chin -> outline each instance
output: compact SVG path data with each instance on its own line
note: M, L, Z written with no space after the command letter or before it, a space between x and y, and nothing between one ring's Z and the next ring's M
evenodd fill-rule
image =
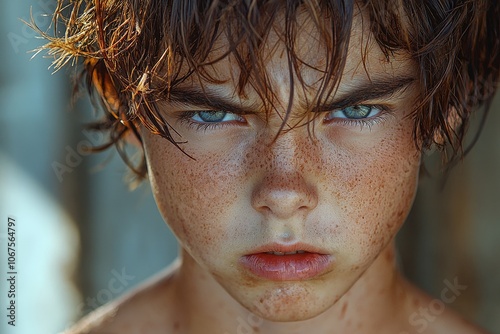
M294 307L289 309L282 309L275 312L270 312L263 315L255 313L258 316L268 321L277 322L296 322L308 320L316 317L323 313L327 309L321 310L312 309L308 307Z
M256 298L250 301L246 300L241 304L254 314L259 317L266 320L276 322L290 322L307 320L315 317L321 314L334 305L338 299L328 297L326 293L322 293L313 289L306 285L289 284L267 289L259 294Z

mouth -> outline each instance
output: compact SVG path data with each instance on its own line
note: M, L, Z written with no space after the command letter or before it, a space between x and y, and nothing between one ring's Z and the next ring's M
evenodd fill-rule
M266 252L266 254L281 256L286 255L303 254L306 252L303 250L297 250L299 251L285 252L280 252L274 251Z
M278 281L296 281L313 279L323 274L330 268L334 261L334 257L326 252L317 249L311 246L300 244L286 246L284 245L275 244L262 247L249 254L242 256L239 261L242 267L253 275L267 280Z

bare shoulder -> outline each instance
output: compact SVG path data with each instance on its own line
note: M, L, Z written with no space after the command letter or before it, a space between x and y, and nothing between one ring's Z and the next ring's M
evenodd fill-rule
M450 333L459 334L489 334L489 333L468 321L462 316L453 310L453 303L460 294L460 286L458 282L449 281L440 298L433 298L409 283L409 291L412 296L412 306L408 314L407 323L408 331L400 333L402 334L413 333L436 334L446 334Z
M431 329L430 333L434 333L445 334L449 333L460 334L489 334L489 333L468 321L454 311L448 308L443 313L441 317L440 321L436 321L434 325L430 327Z
M160 332L165 333L165 329L170 327L174 328L175 324L170 314L171 307L174 297L171 287L171 283L175 276L177 270L178 264L174 264L137 288L124 296L95 310L83 318L62 334L126 334L153 333Z

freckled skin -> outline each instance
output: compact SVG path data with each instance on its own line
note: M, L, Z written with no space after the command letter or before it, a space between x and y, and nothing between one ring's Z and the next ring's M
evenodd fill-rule
M398 216L399 211L408 212L413 198L417 177L419 158L412 139L410 121L405 126L397 125L403 118L399 117L385 128L360 135L368 138L353 142L346 137L352 132L341 129L327 130L316 129L317 142L311 142L304 130L296 129L280 137L271 145L272 135L259 137L250 134L240 141L215 140L198 151L188 143L184 148L196 158L194 162L159 138L146 135L147 151L152 172L155 196L161 199L159 206L187 253L208 270L218 276L218 281L236 298L251 310L254 298L263 298L270 319L306 318L316 315L335 303L334 296L342 296L390 242L405 217ZM277 240L284 230L291 231L292 240L318 245L327 249L336 256L336 266L319 281L284 283L258 282L237 270L237 259L258 246ZM377 134L389 144L382 148L378 147L380 142L371 140ZM241 292L241 285L248 287L247 291ZM240 164L246 158L246 164Z
M234 122L223 128L200 130L176 121L171 112L181 107L164 104L165 116L178 132L182 148L196 160L191 159L167 141L146 131L142 132L151 185L160 212L180 242L182 261L169 275L121 304L121 314L136 313L136 319L151 318L151 309L162 316L150 321L152 334L172 327L176 333L237 333L242 320L250 327L239 332L268 333L394 333L413 330L407 319L421 305L428 305L429 299L405 282L397 272L394 259L393 239L410 210L417 186L420 156L413 139L413 120L408 116L417 96L411 88L384 101L392 105L393 112L371 126L350 125L340 122L324 122L320 116L316 121L313 139L304 125L281 134L273 141L281 121L277 114L285 112L290 90L286 61L276 52L269 57L268 72L272 74L272 84L278 88L279 105L285 107L271 114L268 124L255 115L244 115L245 122ZM308 280L279 282L256 278L239 265L239 259L253 250L272 242L291 244L301 242L323 249L334 257L333 265L323 274ZM367 77L361 58L361 28L354 27L348 59L339 92L345 91ZM365 66L370 74L400 75L412 73L412 64L403 58L394 58L388 63L376 45L372 45ZM209 89L215 89L224 96L232 96L234 85L230 78L237 76L230 57L214 65L212 75L226 81L216 87L206 84ZM471 327L462 326L454 315L446 313L428 329L428 333L435 333L432 326L441 326L454 333L480 333ZM110 321L110 328L123 332L134 332L125 320ZM306 92L295 90L293 112L300 115L300 101L307 99ZM319 74L311 70L301 73L306 81L317 82ZM247 93L250 104L260 101L250 89ZM311 41L306 36L301 42L306 50L312 50ZM123 314L114 319L127 319ZM304 57L314 58L305 51Z
M410 208L416 189L420 158L412 136L413 122L408 117L414 96L408 93L392 100L398 110L378 124L363 128L351 125L327 124L317 121L313 139L309 137L306 125L283 133L273 142L280 120L275 114L267 125L255 117L247 116L245 126L235 125L219 130L197 131L182 125L173 125L180 134L179 140L187 141L180 146L197 161L192 160L162 138L144 133L146 151L153 189L160 211L182 244L186 256L192 257L199 266L212 274L230 295L247 308L270 320L288 321L311 318L323 312L343 296L388 245L403 222ZM326 250L335 257L335 265L319 279L297 282L272 282L255 279L238 266L238 259L255 248L275 241L308 243ZM289 91L285 61L276 55L270 62L270 69L280 90L281 105L287 105ZM402 74L393 67L411 69L410 64L394 60L399 66L380 61L382 54L374 48L367 66L374 73ZM366 78L359 55L347 63L346 71L354 82ZM223 79L232 62L228 59L216 65L214 72ZM318 72L303 72L304 79L313 82L318 79ZM254 301L264 299L265 314L254 308ZM217 90L231 91L233 83L229 80ZM249 101L257 101L258 97L250 92ZM305 100L298 93L294 101ZM287 240L280 239L286 232Z

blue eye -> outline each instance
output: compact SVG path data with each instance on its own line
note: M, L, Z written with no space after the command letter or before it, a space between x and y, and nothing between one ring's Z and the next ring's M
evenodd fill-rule
M345 108L333 111L328 113L325 119L328 121L334 119L341 119L360 120L373 117L379 114L382 110L381 108L376 106L370 105L356 105L350 106Z
M217 123L233 121L242 121L242 117L238 115L231 113L223 111L215 110L208 110L206 111L196 111L192 116L192 120L199 123Z

